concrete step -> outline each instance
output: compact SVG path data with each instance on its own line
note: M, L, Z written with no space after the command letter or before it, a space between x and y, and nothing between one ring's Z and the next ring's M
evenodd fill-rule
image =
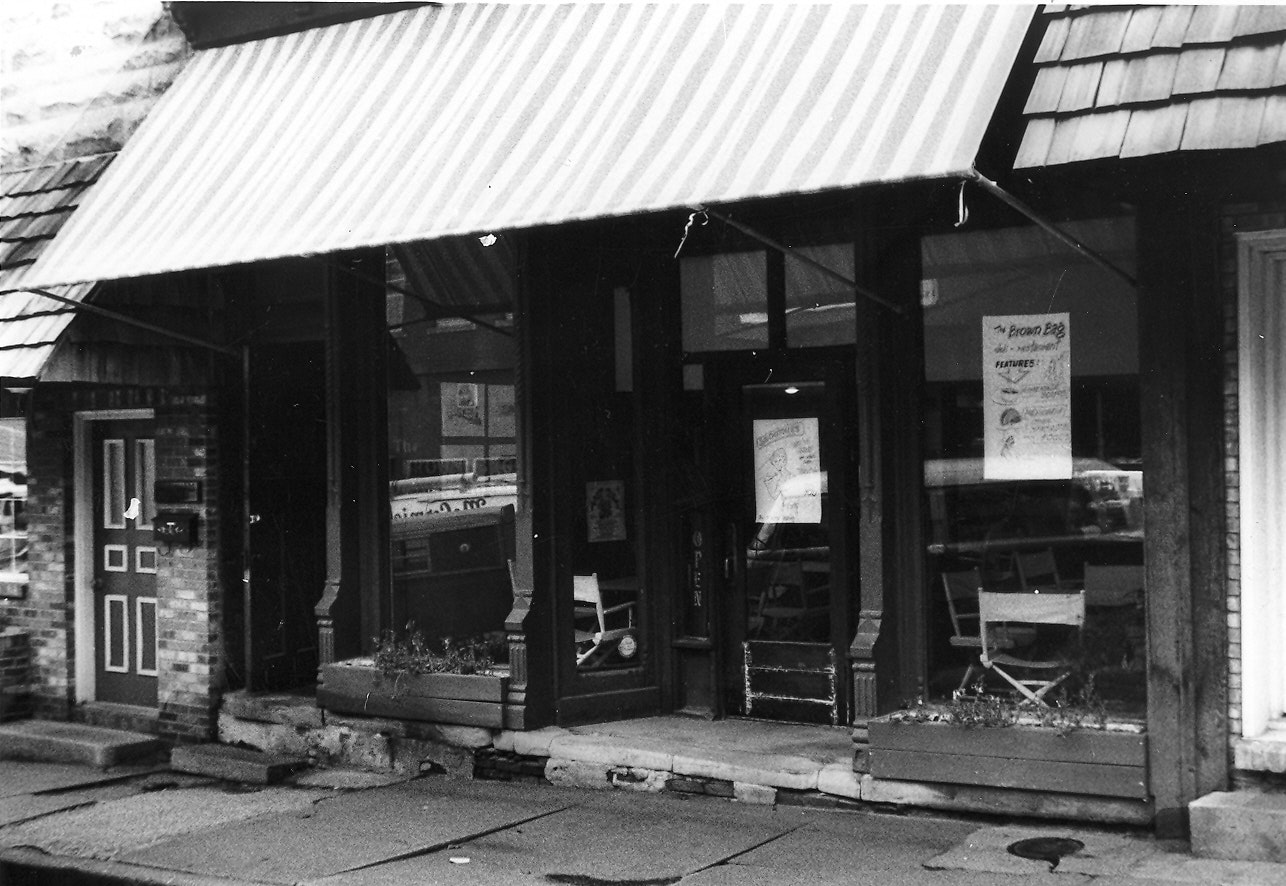
M160 756L165 749L166 744L155 736L76 723L38 720L28 720L0 725L0 758L81 764L102 768L148 760Z
M1211 793L1189 804L1192 854L1206 858L1286 863L1286 793L1261 793L1253 791Z
M270 784L278 782L291 773L308 765L304 758L272 754L250 749L218 744L178 745L171 751L170 766L175 771L211 777L229 781L257 784Z

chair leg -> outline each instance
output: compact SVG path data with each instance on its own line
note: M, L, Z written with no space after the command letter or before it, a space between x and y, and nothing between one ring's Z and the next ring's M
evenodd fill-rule
M1048 703L1044 699L1045 695L1063 682L1071 675L1069 671L1050 681L1022 681L1013 677L1000 668L993 664L990 669L1000 676L1025 697L1041 706L1048 707ZM1032 690L1031 685L1039 684L1040 688Z
M970 662L957 689L957 693L963 693L970 684L973 677L976 672L981 673L982 669L978 663Z

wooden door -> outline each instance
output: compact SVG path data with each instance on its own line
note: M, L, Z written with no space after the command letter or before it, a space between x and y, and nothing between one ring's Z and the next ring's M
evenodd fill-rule
M157 705L157 584L158 550L153 537L155 462L154 424L151 420L95 421L93 433L93 470L94 500L93 515L94 599L96 630L95 669L97 700L143 706Z

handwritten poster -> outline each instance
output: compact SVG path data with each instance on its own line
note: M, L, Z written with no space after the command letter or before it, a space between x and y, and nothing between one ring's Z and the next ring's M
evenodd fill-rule
M1060 479L1072 477L1070 330L1068 313L1050 314L982 317L983 367L984 479Z
M821 523L822 476L820 466L819 425L817 417L754 420L752 429L755 485L756 521L763 523Z
M479 436L484 434L483 423L485 405L483 401L484 388L475 383L442 382L440 386L441 401L442 431L443 436Z
M620 481L592 481L586 484L586 499L588 534L589 543L626 540L626 531L624 505L624 484Z

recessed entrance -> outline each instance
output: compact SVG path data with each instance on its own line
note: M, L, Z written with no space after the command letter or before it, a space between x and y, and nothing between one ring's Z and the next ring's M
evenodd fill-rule
M852 363L843 359L809 362L741 355L702 364L700 389L689 394L697 426L695 464L705 493L702 504L689 519L689 538L688 570L695 574L711 618L711 714L786 721L836 724L847 722L845 655L854 593L849 563L851 543L850 454L855 433L846 404L852 384ZM690 671L696 651L691 643L682 655Z

